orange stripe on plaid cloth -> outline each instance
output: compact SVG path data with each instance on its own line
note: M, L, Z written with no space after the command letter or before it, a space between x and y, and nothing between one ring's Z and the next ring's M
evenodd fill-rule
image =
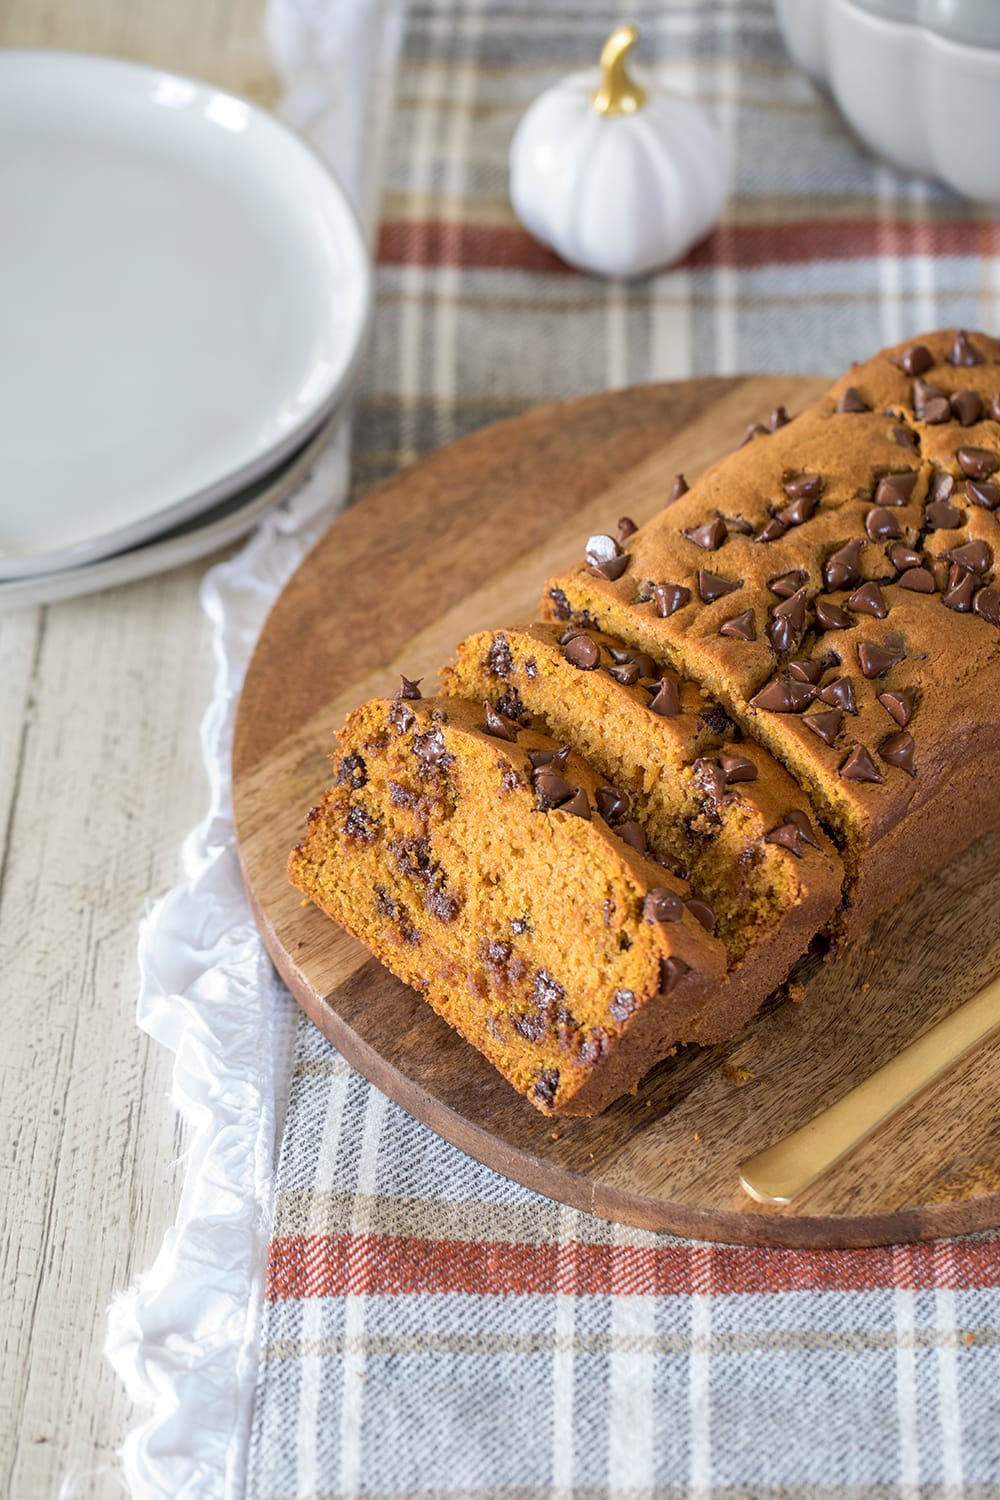
M702 242L680 264L682 268L716 267L749 268L765 265L863 259L879 256L968 256L1000 253L1000 223L965 220L913 221L865 218L849 220L813 220L766 224L724 225ZM551 274L578 274L519 227L438 220L384 221L379 230L377 257L379 263L487 269L508 269Z
M714 1295L812 1290L871 1291L881 1289L983 1288L1000 1286L1000 1257L993 1242L955 1243L944 1260L931 1245L913 1245L902 1256L888 1247L835 1252L745 1249L725 1246L713 1247L711 1287L697 1285L700 1247L685 1244L644 1247L584 1244L506 1244L374 1235L291 1236L271 1242L265 1293L269 1301L354 1295L405 1295L444 1293L497 1296L572 1292L578 1295L664 1295L710 1290Z

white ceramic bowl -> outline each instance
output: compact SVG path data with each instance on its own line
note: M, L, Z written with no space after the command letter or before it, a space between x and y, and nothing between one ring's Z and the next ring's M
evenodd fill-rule
M871 149L902 170L940 180L964 196L992 203L1000 202L1000 154L992 147L1000 132L1000 0L774 0L784 40L796 62L831 92L847 121Z

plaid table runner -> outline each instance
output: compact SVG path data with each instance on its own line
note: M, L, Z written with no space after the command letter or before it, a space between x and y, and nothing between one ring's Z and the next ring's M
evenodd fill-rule
M280 1157L249 1465L250 1500L337 1497L731 1496L798 1497L1000 1497L1000 1239L990 1234L920 1246L841 1252L765 1251L690 1243L602 1222L516 1187L444 1144L363 1081L303 1018ZM422 453L532 402L650 379L757 370L835 371L878 346L940 324L998 327L1000 228L986 213L874 162L785 56L766 0L667 0L622 12L588 0L529 5L433 0L411 6L401 63L381 227L375 337L356 433L357 493ZM724 133L734 188L723 226L679 268L633 285L600 283L569 271L520 231L506 201L506 154L515 121L533 96L567 69L592 64L610 27L627 18L641 24L642 57L658 82L698 97Z

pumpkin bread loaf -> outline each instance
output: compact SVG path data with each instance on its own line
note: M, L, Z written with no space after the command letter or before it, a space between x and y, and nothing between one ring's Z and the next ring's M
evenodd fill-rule
M858 931L976 837L1000 822L1000 594L994 573L1000 541L1000 343L983 335L941 332L884 352L854 369L791 422L777 412L773 432L761 428L633 535L590 538L586 560L548 582L542 607L548 618L582 628L598 628L688 674L724 706L746 736L765 746L795 776L844 856L848 931Z
M373 700L349 717L335 759L335 779L288 864L293 882L417 990L544 1114L596 1114L681 1043L723 1041L751 1017L818 933L855 934L1000 817L1000 342L951 330L884 352L853 370L793 420L780 410L690 487L678 479L662 511L640 529L629 518L587 542L584 559L545 586L542 622L472 635L443 673L444 697L425 700L405 678L396 700Z

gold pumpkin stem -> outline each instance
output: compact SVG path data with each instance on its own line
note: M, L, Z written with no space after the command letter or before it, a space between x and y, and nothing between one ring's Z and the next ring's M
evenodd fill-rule
M626 25L616 29L606 41L600 57L602 83L592 97L593 108L602 116L635 114L646 102L648 92L630 76L626 67L628 56L640 37L636 26Z

